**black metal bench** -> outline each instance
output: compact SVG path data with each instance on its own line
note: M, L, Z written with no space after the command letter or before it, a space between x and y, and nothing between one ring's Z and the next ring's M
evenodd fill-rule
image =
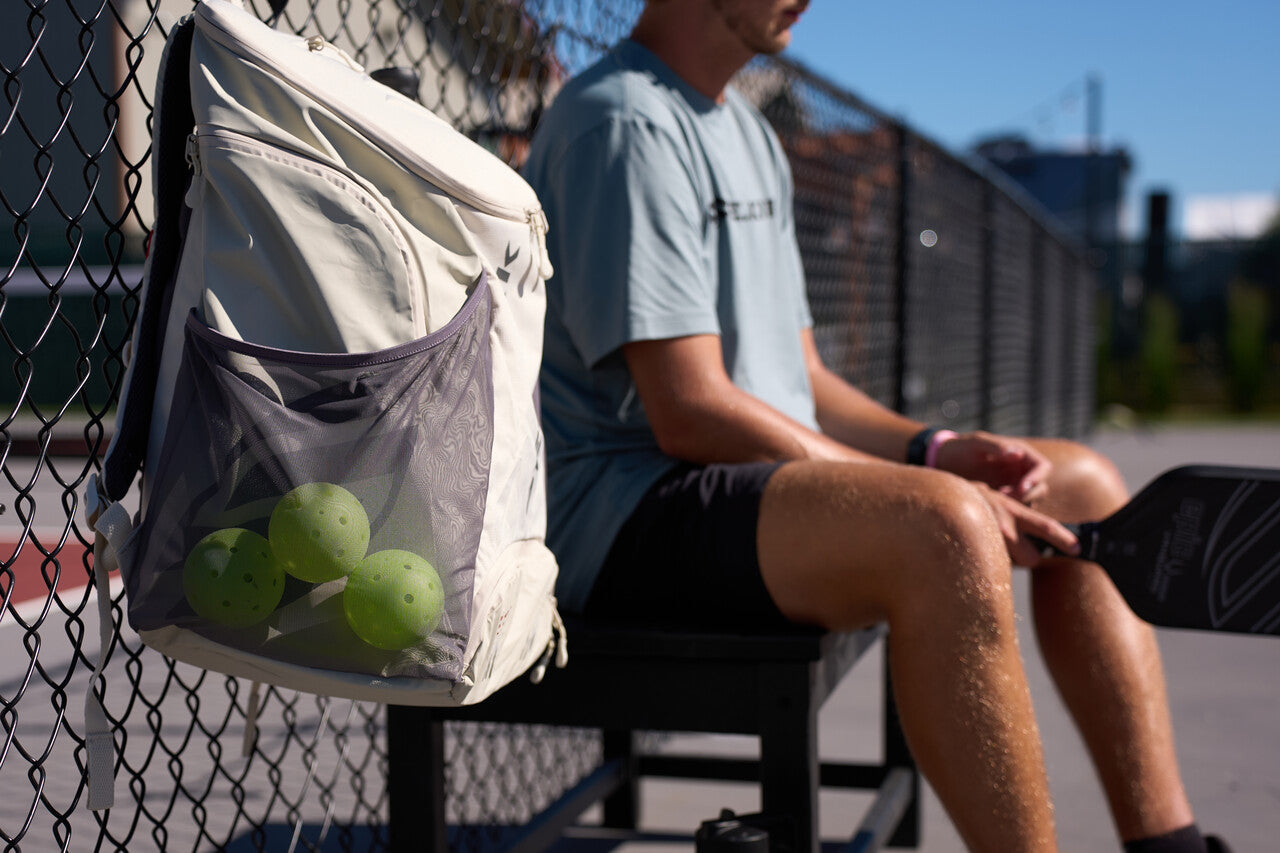
M817 747L817 712L853 664L871 648L887 648L883 627L845 635L800 629L779 633L742 635L711 631L668 630L652 626L601 627L569 621L570 663L564 670L548 669L543 683L535 685L523 677L474 707L441 709L392 706L388 710L390 843L393 851L447 850L444 768L444 721L458 720L602 728L605 754L602 765L519 831L507 849L521 851L545 850L592 804L603 803L604 826L634 830L639 816L638 780L642 775L760 782L762 814L777 822L769 831L773 850L817 851L817 795L820 786L878 790L877 795L849 849L874 850L882 845L918 847L920 830L918 774L900 732L887 674L884 689L883 760L881 764L821 763ZM760 740L760 760L705 756L644 755L635 749L636 732L649 730L757 735Z

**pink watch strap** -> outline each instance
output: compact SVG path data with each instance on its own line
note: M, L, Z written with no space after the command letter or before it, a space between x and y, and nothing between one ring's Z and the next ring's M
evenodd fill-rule
M950 430L939 430L932 436L925 455L924 464L927 467L932 468L936 467L937 455L942 445L949 441L958 437L957 432Z

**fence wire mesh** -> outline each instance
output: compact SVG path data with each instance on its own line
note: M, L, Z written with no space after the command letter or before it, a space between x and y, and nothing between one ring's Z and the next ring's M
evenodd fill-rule
M1026 364L1027 354L1033 351L1036 340L1033 289L1027 285L1035 279L1035 246L1039 236L1036 226L1006 197L992 194L992 229L989 250L992 261L991 278L991 322L1002 333L987 340L990 354L990 427L997 432L1008 432L1026 428L1030 424L1036 390Z
M386 718L381 707L263 688L257 740L243 749L250 685L174 662L144 648L123 620L121 584L114 582L104 699L121 747L114 809L96 814L85 810L83 699L100 648L90 551L80 495L106 449L139 296L146 237L152 221L149 150L154 76L164 38L192 0L8 0L0 10L0 71L3 75L0 201L10 226L0 230L0 352L9 365L0 388L0 468L5 482L0 520L0 668L0 840L4 850L386 850ZM777 127L794 167L797 220L819 345L831 365L880 400L942 424L1078 434L1091 418L1093 275L1021 200L855 97L784 60L761 60L743 72L738 83ZM538 115L562 82L627 32L641 0L291 0L276 26L332 40L368 68L411 67L415 93L426 106L517 165ZM449 821L468 830L454 834L457 849L487 849L501 836L493 827L526 821L600 762L599 732L450 723L446 749ZM248 4L263 19L274 14L263 0Z
M759 61L740 74L736 84L763 112L778 131L792 166L795 189L795 219L808 287L816 339L828 364L879 400L892 406L897 393L897 223L901 208L899 164L901 131L896 125L848 92L843 92L797 66L775 60Z
M983 404L982 372L985 329L983 297L984 279L984 184L974 172L930 144L915 139L906 154L910 165L904 240L908 248L904 382L905 411L920 419L965 429L980 426Z

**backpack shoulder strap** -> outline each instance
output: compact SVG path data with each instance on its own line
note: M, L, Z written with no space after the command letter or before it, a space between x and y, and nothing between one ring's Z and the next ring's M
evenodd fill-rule
M94 530L94 573L100 628L100 649L85 700L85 725L87 804L93 810L109 809L114 801L114 773L116 761L114 726L94 688L103 676L111 643L111 595L107 571L117 565L116 554L133 525L121 501L139 471L146 453L163 334L170 309L172 285L189 216L185 215L184 197L190 178L185 155L187 138L194 126L189 77L194 20L189 15L171 32L161 58L153 116L153 177L155 200L155 220L142 287L142 308L133 331L133 353L128 367L113 438L104 458L102 477L91 477L86 497L89 526Z
M190 85L190 70L194 17L189 15L172 30L161 57L153 114L153 182L155 201L155 221L149 244L147 271L142 288L142 306L133 334L133 351L116 424L116 433L104 458L102 484L107 498L121 500L135 478L146 455L155 390L165 330L171 306L173 285L190 216L183 200L192 176L186 160L187 140L194 127Z

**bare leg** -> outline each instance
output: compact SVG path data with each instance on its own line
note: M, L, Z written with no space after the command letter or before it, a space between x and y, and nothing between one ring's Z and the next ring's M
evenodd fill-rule
M1038 733L1018 649L1012 601L1009 560L991 512L975 488L950 474L898 466L798 462L785 465L771 480L762 498L758 539L762 574L771 594L788 618L840 630L888 620L891 635L890 660L904 730L919 766L933 786L969 848L975 851L1056 851L1050 801Z
M1032 599L1038 639L1045 661L1064 701L1077 723L1101 778L1119 834L1126 840L1164 833L1191 823L1193 819L1178 770L1161 662L1153 630L1133 614L1103 571L1096 565L1077 560L1047 560L1032 571ZM1064 521L1098 520L1110 514L1128 499L1122 479L1109 462L1083 446L1066 441L1036 441L1036 445L1055 465L1048 501L1040 509Z

